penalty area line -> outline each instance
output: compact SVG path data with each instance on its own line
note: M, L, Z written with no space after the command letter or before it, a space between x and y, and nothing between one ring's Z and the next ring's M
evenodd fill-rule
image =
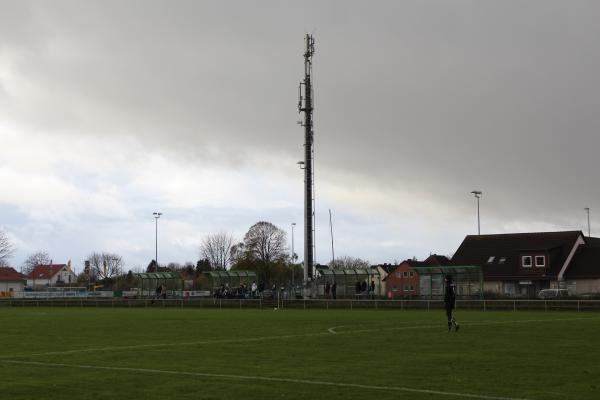
M388 386L346 383L314 380L246 375L226 374L165 370L127 367L118 367L56 363L36 362L32 361L0 360L0 363L19 365L24 365L46 367L56 367L95 370L103 370L123 372L174 375L237 380L247 380L310 385L371 390L404 392L426 394L444 396L488 400L530 400L523 398L509 397L445 391L394 386Z

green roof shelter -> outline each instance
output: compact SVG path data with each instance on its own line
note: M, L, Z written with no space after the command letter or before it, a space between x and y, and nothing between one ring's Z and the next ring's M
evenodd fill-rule
M239 286L243 283L250 285L252 282L257 280L257 276L256 272L252 271L240 270L220 270L216 271L207 271L203 273L209 276L212 281L212 285L213 289L225 284L229 285L231 287L235 287Z
M140 295L143 297L153 297L156 293L156 287L163 284L167 287L167 290L178 291L182 291L184 286L183 279L178 272L149 272L147 273L134 273L133 276L140 280Z
M422 297L436 298L444 296L444 279L446 275L451 275L457 291L457 296L464 297L483 297L483 272L481 267L473 265L466 265L462 266L411 266L419 275L419 292Z

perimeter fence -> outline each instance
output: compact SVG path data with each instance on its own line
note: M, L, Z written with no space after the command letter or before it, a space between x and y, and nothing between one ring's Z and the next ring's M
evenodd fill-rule
M188 299L142 299L62 298L34 299L13 299L0 299L0 307L68 307L149 308L201 308L224 309L289 309L352 310L356 309L385 310L429 310L434 309L439 310L444 308L444 302L439 300L365 300L343 299L336 300L314 299L285 300L281 299L220 299L216 298ZM464 310L493 311L575 311L579 312L592 311L600 311L600 300L457 300L456 308Z

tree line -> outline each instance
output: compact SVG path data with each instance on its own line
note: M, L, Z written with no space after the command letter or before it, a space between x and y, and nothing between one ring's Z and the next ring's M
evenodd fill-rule
M297 256L290 254L287 244L287 233L269 221L259 221L250 227L242 239L238 240L230 233L224 231L207 234L202 240L199 246L199 259L195 264L188 262L184 264L174 263L159 265L153 259L146 268L146 272L167 271L178 272L188 279L193 279L202 284L203 273L207 271L242 270L255 271L259 281L268 284L286 284L292 281L301 283L303 275L301 264L296 263ZM87 257L84 270L78 277L78 282L84 284L99 282L113 285L117 282L128 282L133 280L132 271L124 272L125 262L119 254L108 252L92 252ZM22 264L22 272L28 275L37 265L49 265L52 260L47 251L38 251L29 255ZM368 261L348 256L343 256L329 263L330 267L340 269L369 267ZM5 231L0 230L0 266L5 265L15 250Z

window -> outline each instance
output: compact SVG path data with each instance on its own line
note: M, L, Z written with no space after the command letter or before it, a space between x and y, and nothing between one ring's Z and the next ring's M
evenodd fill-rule
M397 273L396 271L396 276L397 278L401 278L401 274L402 274L399 270Z
M395 291L396 289L397 291L397 286L398 285L394 284L392 289Z
M412 271L410 271L409 274L410 277L414 277L414 272Z
M494 262L495 258L495 256L490 256L487 261L488 264L490 264Z
M404 291L410 291L410 286L408 285L404 285Z
M403 273L403 277L407 278L408 276L408 271L404 271Z
M505 257L501 257L498 261L499 264L504 264L506 262L507 258Z
M545 256L541 255L542 256L537 255L539 256L535 256L535 266L538 267L545 267Z
M532 265L532 256L522 256L522 267L525 268L530 268Z

